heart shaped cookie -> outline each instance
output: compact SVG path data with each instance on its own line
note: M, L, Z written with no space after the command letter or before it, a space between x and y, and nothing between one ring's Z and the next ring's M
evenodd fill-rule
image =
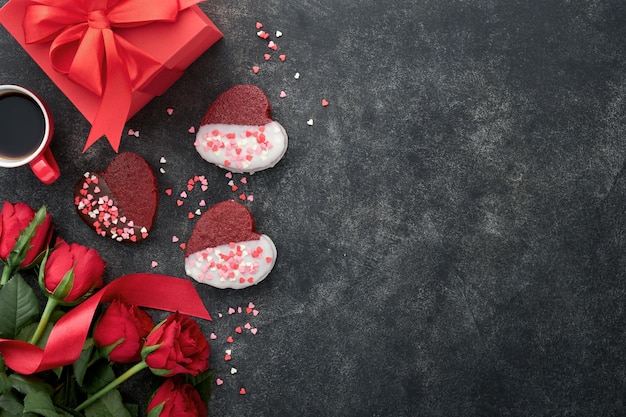
M277 122L271 119L271 109L269 101L261 89L253 85L238 85L221 94L211 105L206 112L197 131L195 145L197 152L207 161L232 172L241 173L247 172L251 173L273 167L285 154L288 143L288 138L284 128Z
M201 283L210 285L222 289L226 288L241 289L257 284L267 277L275 264L276 254L276 249L274 244L268 236L256 232L252 215L246 207L236 201L228 200L216 204L203 214L195 226L186 247L185 260L185 273Z
M157 179L150 165L140 155L130 152L118 154L103 172L86 172L83 177L74 188L74 203L81 218L100 235L119 241L137 242L146 238L155 220L158 204L158 186Z

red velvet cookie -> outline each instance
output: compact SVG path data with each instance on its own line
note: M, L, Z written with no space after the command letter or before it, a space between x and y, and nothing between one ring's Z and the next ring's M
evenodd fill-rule
M238 85L221 94L211 105L206 112L196 135L195 147L198 153L207 161L230 171L239 173L254 172L273 167L285 154L288 143L288 137L283 127L271 118L271 106L264 92L259 88L253 85Z
M276 247L268 236L256 232L252 215L248 209L240 203L230 200L218 203L205 212L198 221L186 246L185 261L185 268L187 275L199 282L219 288L228 288L239 289L254 285L265 279L274 266L276 255Z
M81 218L100 235L120 241L138 242L146 238L155 220L158 206L158 186L157 179L150 165L138 154L127 152L118 155L112 160L104 172L86 172L74 189L74 203Z

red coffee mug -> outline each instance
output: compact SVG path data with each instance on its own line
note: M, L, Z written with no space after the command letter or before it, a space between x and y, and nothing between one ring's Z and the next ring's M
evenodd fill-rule
M15 85L0 85L0 167L11 168L29 164L35 175L45 184L50 184L60 177L60 170L49 148L49 145L53 135L53 122L51 113L43 101L34 93L26 88Z

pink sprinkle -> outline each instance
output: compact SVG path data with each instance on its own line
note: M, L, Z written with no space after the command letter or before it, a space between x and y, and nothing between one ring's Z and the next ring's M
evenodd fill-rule
M188 129L188 132L193 134L194 133L196 132L195 128L196 127L192 126Z
M237 310L238 313L242 313L242 308L240 307L238 307Z
M255 309L254 311L253 309L253 316L257 316L259 313L259 311Z
M214 340L217 339L217 335L215 333L211 333L210 335L210 339Z
M168 115L172 115L174 110L172 108L168 108L167 111Z
M187 198L188 195L187 194L185 191L182 191L180 195L181 198Z
M253 308L256 306L251 302L248 304L248 308Z
M232 179L233 175L232 176L232 172L227 172L225 175L226 178L231 179Z
M201 200L199 203L199 206L204 207L206 206L206 204L205 200Z
M285 54L281 54L280 56L279 54L279 59L283 62L285 62L286 58L286 55Z
M225 382L222 379L218 378L216 380L216 385L220 386L221 385Z
M272 49L273 50L277 50L277 46L274 41L269 41L268 44L268 48Z
M239 392L241 395L245 395L246 393L246 389L242 387Z
M281 97L279 98L284 98L288 95L283 91L281 91L279 96Z
M228 309L228 314L233 314L235 313L235 309L231 307L231 308Z
M254 199L253 195L251 193L249 196L248 194L247 200L250 202L252 202Z
M266 53L265 55L264 53L264 58L267 62L268 61L271 59L271 55Z
M258 329L256 328L251 328L250 331L253 335L256 335L258 331Z
M329 103L326 99L322 99L321 104L324 108L325 107L329 105Z
M206 191L208 189L208 185L201 185L201 187L202 191Z
M240 181L241 183L245 184L247 183L247 179L246 177L242 177Z
M252 70L254 74L257 74L258 73L260 68L258 67L260 66L256 66L256 65L252 67Z
M263 26L264 25L260 22L256 22L256 27L257 29L261 29Z
M154 261L152 261L151 265L153 268L157 266L158 266L158 262Z
M251 329L251 325L248 321L244 326L245 329L249 330Z
M175 243L179 241L179 238L178 237L174 235L173 237L172 235L172 242Z
M128 135L131 136L133 136L135 132L133 129L129 129L128 131Z
M239 195L239 199L243 201L247 200L246 199L246 197L244 193L243 193Z

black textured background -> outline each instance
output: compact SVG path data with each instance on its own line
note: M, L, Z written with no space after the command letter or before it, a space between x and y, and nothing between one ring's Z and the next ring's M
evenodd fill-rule
M115 154L103 139L82 155L80 151L91 127L3 28L0 32L0 83L21 84L38 92L51 105L57 123L53 149L62 170L62 178L51 186L40 185L27 167L0 171L0 198L48 207L61 237L98 249L107 262L107 281L130 272L154 272L184 277L183 254L172 236L187 240L195 223L186 216L201 197L211 204L237 196L241 190L255 197L246 203L255 215L258 229L274 238L279 253L274 272L257 287L235 292L196 285L215 321L200 323L207 334L214 333L212 363L225 383L217 387L209 411L214 416L626 416L624 295L626 180L625 176L626 4L620 0L387 0L211 0L200 5L226 37L198 59L178 82L126 123L141 137L123 136L121 150L139 152L158 172L162 199L151 239L132 248L97 237L74 213L71 188L85 170L102 170ZM221 92L240 83L253 83L264 89L290 138L288 153L277 167L254 175L233 194L223 170L205 163L194 151L188 128L197 125L208 104ZM194 174L206 175L210 184L206 194L196 189L180 208L175 198ZM256 36L258 20L268 32L283 31L278 51L265 63L266 43ZM145 390L137 380L123 390L127 400L145 401ZM259 316L227 312L254 302ZM259 332L233 333L247 322ZM223 361L225 348L233 351L232 362ZM278 52L288 55L284 64L277 60ZM236 338L231 346L225 340L229 334ZM262 66L254 76L251 65ZM172 198L162 191L171 186Z

